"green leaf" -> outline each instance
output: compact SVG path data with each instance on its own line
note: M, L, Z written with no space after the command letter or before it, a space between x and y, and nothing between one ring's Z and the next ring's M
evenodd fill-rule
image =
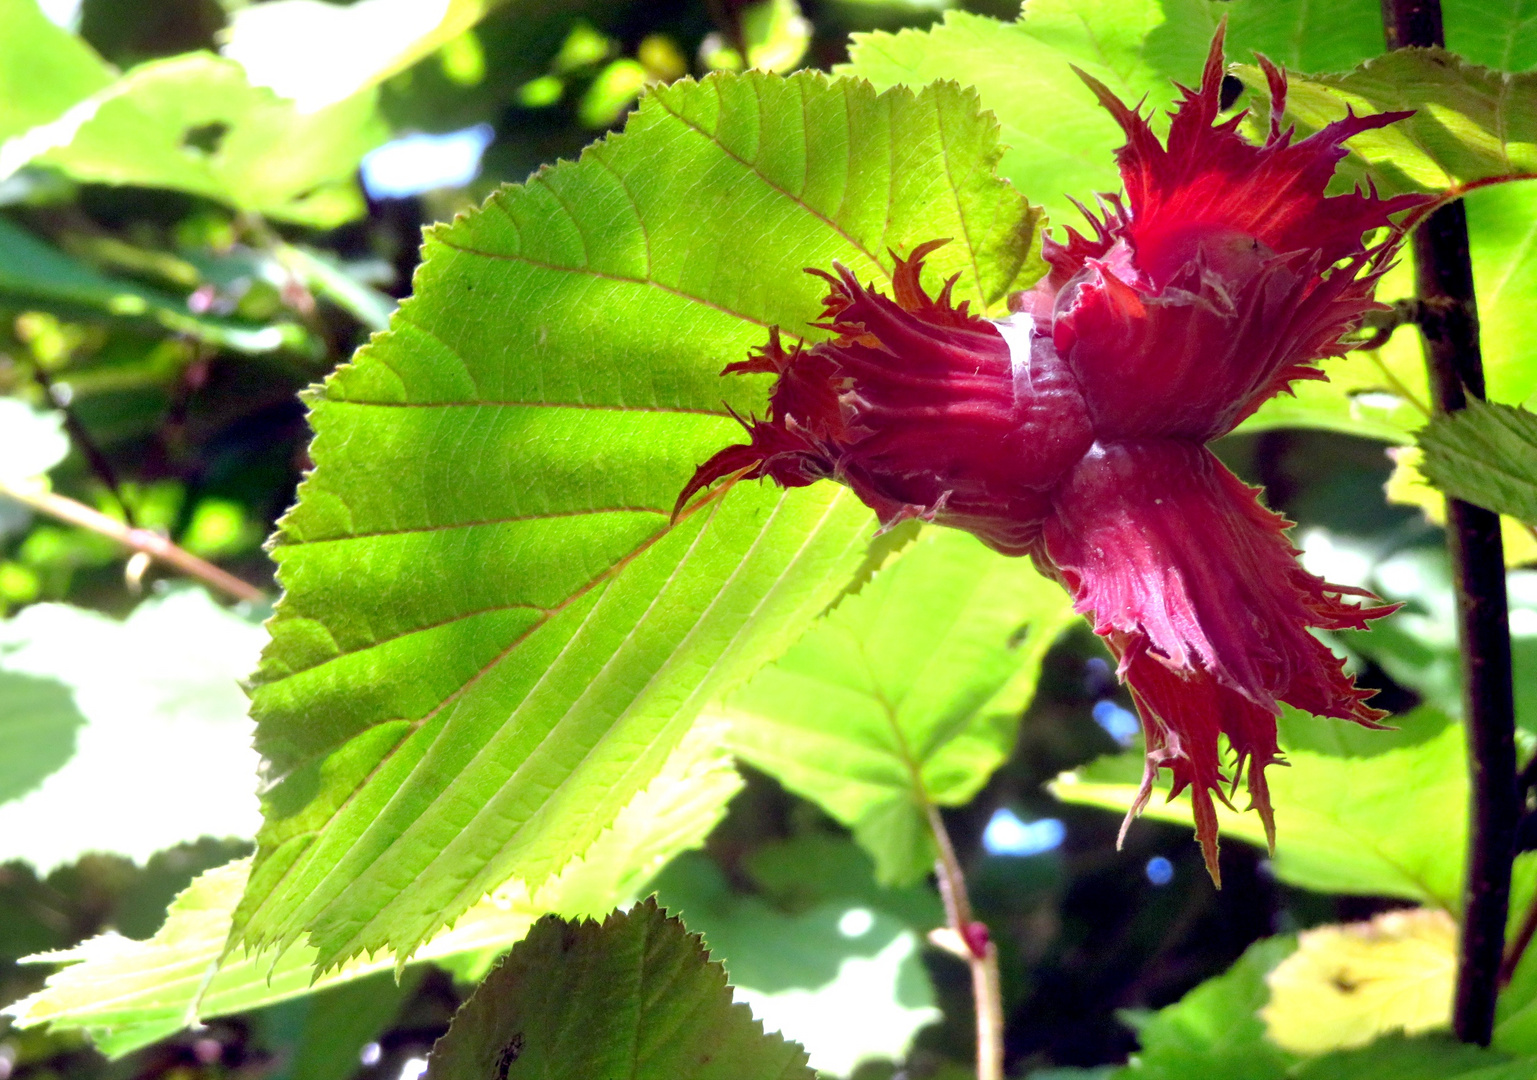
M304 331L293 322L262 326L194 315L183 298L108 275L50 245L0 216L0 302L9 308L42 307L75 315L130 321L149 321L169 331L242 352L261 353L284 347L299 347L307 340Z
M761 1080L814 1077L801 1048L777 1035L766 1035L746 1005L734 1004L723 967L711 961L698 939L649 900L625 912L615 912L602 922L568 923L552 916L541 921L465 1003L429 1058L427 1080L515 1080L537 1077L547 1080L715 1080Z
M87 722L75 706L70 688L56 679L40 678L8 671L0 666L0 747L0 804L16 799L39 787L47 777L61 769L75 754L78 729Z
M865 897L827 899L787 916L755 896L733 890L716 863L697 853L676 860L656 882L658 902L701 935L713 959L723 964L739 1001L746 1002L768 1030L777 1030L806 1049L811 1067L825 1076L851 1076L866 1059L904 1061L916 1031L941 1017L920 955L920 940L915 928L887 909L913 905L906 893L918 893L938 907L937 897L929 886L896 892L875 887L867 860L864 869ZM817 874L815 863L802 865L803 873Z
M361 1049L390 1026L402 1006L417 991L422 971L411 971L398 982L389 972L381 972L260 1010L248 1019L261 1041L279 1053L277 1068L268 1074L272 1080L348 1080L357 1072Z
M1467 786L1463 730L1459 724L1448 724L1440 733L1424 741L1367 757L1339 757L1285 747L1290 767L1267 772L1277 831L1275 870L1280 881L1317 891L1399 897L1455 911L1460 907L1464 857ZM1050 787L1062 801L1124 811L1135 800L1141 755L1124 755L1117 759L1103 759L1077 772L1062 774ZM1263 847L1266 840L1257 813L1237 813L1218 806L1221 835ZM1188 800L1165 802L1156 795L1144 815L1156 820L1191 823ZM1317 725L1343 722L1315 718Z
M42 13L35 0L0 0L0 26L5 27L0 39L0 142L35 126L57 119L70 107L108 85L114 79L112 70L83 40L57 26Z
M1265 1039L1265 1026L1256 1013L1270 998L1265 976L1295 949L1295 938L1285 936L1262 939L1249 947L1228 971L1199 985L1178 1002L1152 1014L1122 1014L1138 1031L1141 1050L1129 1065L1111 1075L1118 1080L1187 1080L1193 1076L1209 1080L1280 1080L1296 1058Z
M1347 75L1291 76L1287 99L1287 115L1299 124L1299 136L1341 118L1351 109L1358 114L1410 109L1415 114L1388 127L1361 133L1350 140L1353 162L1364 165L1381 190L1443 192L1468 183L1537 173L1537 74L1513 75L1485 68L1440 49L1403 49L1368 61ZM1268 106L1263 73L1253 66L1239 66L1237 72L1266 110Z
M280 0L233 10L222 52L243 66L252 85L267 87L282 97L294 100L302 112L312 112L342 101L402 71L466 31L505 0L440 0L431 4L415 0L363 0L346 6L316 3L311 0Z
M61 117L0 144L0 179L33 162L52 166L83 182L169 188L226 202L239 209L324 229L360 215L364 207L353 176L363 155L386 138L387 131L375 112L374 94L368 91L316 112L305 112L266 89L251 86L238 63L204 53L190 53L141 65L70 109Z
M59 690L66 687L84 724L72 733L75 755L26 794L0 806L0 862L23 858L43 873L89 852L114 852L142 861L158 850L205 836L249 838L260 824L254 790L257 759L250 747L251 730L238 680L249 668L263 639L259 625L216 606L202 590L191 589L141 603L123 623L90 611L61 604L36 604L0 625L0 668L9 676L0 687L0 716L15 717L26 704L18 692L45 679L54 704L62 706ZM81 814L81 807L111 807L110 812Z
M956 86L878 96L867 85L806 73L783 79L755 73L655 89L620 135L493 197L484 209L429 232L416 292L391 325L314 396L315 469L273 543L285 590L254 690L254 713L271 791L256 871L237 926L237 941L291 943L308 932L326 964L381 946L405 954L511 875L535 887L584 847L650 777L698 711L785 648L857 568L874 521L852 495L828 484L785 492L754 483L718 488L669 525L670 508L698 462L742 435L726 409L761 414L769 379L717 376L780 323L791 335L818 336L820 284L800 269L841 260L865 278L889 282L891 256L937 235L957 238L936 256L935 275L958 274L961 294L994 309L1039 271L1032 209L994 174L997 129Z
M1297 1080L1529 1080L1537 1066L1537 1059L1516 1060L1503 1053L1458 1042L1446 1034L1413 1038L1389 1035L1360 1050L1341 1051L1307 1061L1289 1075Z
M1431 483L1449 495L1529 523L1537 523L1537 415L1518 407L1470 399L1467 408L1452 414L1438 416L1419 434L1420 446L1424 453L1421 469Z
M835 71L868 79L879 88L901 85L918 87L937 79L953 79L976 89L984 106L998 116L1006 149L999 164L1000 173L1045 206L1051 220L1077 224L1082 216L1067 198L1090 199L1096 191L1116 191L1121 186L1112 151L1122 138L1119 127L1069 66L1075 63L1132 101L1147 94L1155 106L1172 101L1173 87L1141 59L1141 37L1160 20L1154 0L1100 0L1087 4L1050 0L1028 4L1024 21L1009 23L957 11L946 12L944 22L926 31L907 30L853 35L849 62Z
M1161 73L1186 85L1196 86L1218 24L1225 18L1228 22L1226 53L1231 60L1248 60L1255 51L1294 71L1319 72L1347 70L1385 50L1380 4L1371 0L1344 0L1324 6L1305 0L1161 0L1166 19L1148 35L1144 50L1145 58Z
M1527 0L1448 0L1443 6L1445 30L1449 48L1474 63L1510 72L1521 72L1537 67L1537 18Z
M68 964L49 978L45 988L6 1010L24 1028L47 1024L53 1031L88 1031L104 1053L116 1057L153 1042L198 1021L260 1008L398 968L397 957L386 951L317 977L315 949L300 945L281 954L241 952L221 960L236 906L249 876L251 860L241 860L202 875L172 903L165 923L150 941L129 941L109 932L71 949L30 958L30 962ZM532 895L521 882L509 882L433 938L417 955L477 978L543 914L551 911L573 918L596 915L632 901L661 867L680 851L700 845L742 784L717 728L701 723L688 735L648 787L621 811L614 823L584 854Z
M927 814L931 805L960 805L970 800L1011 750L1021 715L1033 695L1042 657L1063 628L1077 618L1060 586L1038 574L1027 560L1002 557L962 531L929 528L855 595L845 599L783 656L725 702L722 713L731 721L730 744L739 756L818 804L854 830L857 839L876 859L878 881L896 884L920 879L931 870L936 854Z

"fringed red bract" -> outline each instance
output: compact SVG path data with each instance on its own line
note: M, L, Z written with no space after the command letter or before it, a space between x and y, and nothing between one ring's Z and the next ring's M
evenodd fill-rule
M1283 702L1318 715L1375 727L1382 717L1312 630L1360 629L1394 609L1358 590L1330 584L1302 568L1281 519L1205 447L1296 380L1324 378L1315 363L1346 350L1343 338L1374 308L1373 289L1403 239L1392 217L1425 201L1422 197L1324 193L1351 135L1394 123L1407 113L1347 117L1300 141L1281 127L1286 76L1261 57L1273 98L1268 138L1256 146L1239 135L1240 117L1218 120L1223 57L1219 30L1197 91L1184 89L1163 144L1141 114L1083 76L1128 136L1117 157L1127 194L1103 198L1085 233L1043 242L1050 273L1033 288L1011 298L1009 319L989 320L952 301L954 278L932 298L920 284L923 261L944 240L925 243L894 263L891 298L863 285L844 267L815 271L830 284L821 326L833 336L806 348L786 348L777 330L753 357L726 370L777 374L766 419L747 422L750 443L724 449L699 468L677 505L722 476L768 477L788 487L830 479L849 485L887 527L911 516L968 530L1001 553L1027 556L1067 589L1116 657L1139 710L1147 746L1146 778L1131 817L1147 803L1158 770L1170 769L1176 794L1188 787L1208 870L1218 879L1216 809L1242 779L1273 843L1274 825L1264 769L1277 761L1276 720ZM1233 753L1231 776L1222 771L1220 737Z

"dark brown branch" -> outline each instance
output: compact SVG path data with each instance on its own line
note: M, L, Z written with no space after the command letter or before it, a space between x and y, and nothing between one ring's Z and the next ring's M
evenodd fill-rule
M1505 572L1498 515L1459 500L1448 499L1448 544L1454 567L1463 671L1465 720L1468 736L1471 790L1469 851L1453 1027L1461 1040L1487 1046L1491 1038L1502 963L1519 802ZM1421 319L1434 402L1438 412L1465 408L1467 395L1484 396L1478 322L1464 206L1458 202L1439 207L1416 228L1413 241ZM1389 47L1445 46L1439 0L1383 0L1384 23Z

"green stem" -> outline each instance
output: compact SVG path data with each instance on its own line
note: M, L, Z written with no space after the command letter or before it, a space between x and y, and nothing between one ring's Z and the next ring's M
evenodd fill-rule
M981 937L977 930L982 925L974 920L964 874L939 811L932 803L925 803L929 824L939 851L936 871L947 917L948 928L954 936L950 950L967 962L971 973L977 1030L976 1063L977 1080L1004 1080L1003 1011L997 949L990 936Z

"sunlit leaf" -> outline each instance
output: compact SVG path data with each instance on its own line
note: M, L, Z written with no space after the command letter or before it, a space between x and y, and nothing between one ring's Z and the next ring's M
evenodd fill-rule
M124 622L65 604L35 605L0 625L0 668L9 675L49 681L51 694L66 687L84 724L73 732L74 756L21 797L0 805L0 862L22 858L42 872L91 852L114 852L142 861L158 850L205 836L250 838L259 824L251 730L238 680L249 670L264 636L255 622L218 607L203 591L192 589L141 603ZM0 700L0 714L11 716L25 699L12 696ZM17 694L21 684L0 681L0 694ZM99 813L82 813L82 807L103 808Z
M825 1075L850 1077L865 1059L904 1060L916 1031L941 1017L920 955L920 939L914 928L886 909L895 898L874 887L866 862L864 883L873 897L826 899L792 915L783 914L755 896L734 891L714 862L697 854L679 859L656 882L658 902L701 936L713 959L723 964L739 1001L747 1002L768 1031L777 1031L806 1048L811 1067ZM802 874L816 874L815 864L799 867Z
M1427 480L1422 471L1423 452L1417 447L1398 447L1393 450L1394 469L1384 489L1389 502L1418 507L1430 522L1444 527L1446 516L1446 495ZM1537 561L1537 541L1528 528L1515 518L1503 515L1501 519L1504 558L1508 566L1520 566Z
M926 31L908 30L853 35L849 62L836 71L869 79L879 88L902 85L918 88L936 79L952 79L976 89L984 106L998 116L1006 148L998 169L1021 190L1044 205L1052 221L1076 225L1083 219L1068 197L1091 201L1095 191L1116 191L1121 186L1112 151L1121 139L1120 129L1070 67L1075 63L1132 101L1150 93L1152 105L1172 101L1173 87L1142 60L1140 47L1143 35L1161 20L1153 0L1102 0L1086 5L1050 0L1028 5L1026 19L1012 24L958 11L947 11L943 23Z
M46 473L66 457L70 448L69 439L63 428L63 414L57 411L39 410L16 398L0 397L0 485L27 481Z
M34 957L33 961L68 965L50 977L44 989L7 1010L21 1028L47 1024L54 1030L90 1032L101 1051L115 1057L164 1037L193 1022L263 1007L395 969L398 959L386 951L315 978L316 950L301 945L280 955L239 953L220 962L235 908L249 875L249 859L202 874L173 904L163 927L150 941L132 941L108 933L67 951ZM720 730L700 724L674 752L656 779L623 810L587 852L532 895L521 882L510 882L460 916L452 929L441 932L416 954L477 978L546 911L573 917L596 916L633 900L651 877L677 852L700 845L742 783L729 757L719 748Z
M362 214L363 204L353 176L363 155L386 138L386 128L376 115L373 94L366 92L316 112L302 113L294 104L250 83L237 63L201 52L144 63L69 109L62 117L0 143L0 179L31 163L50 165L84 182L168 188L221 200L238 208L322 228Z
M1449 1026L1456 966L1457 925L1445 911L1422 909L1384 912L1363 923L1321 926L1299 934L1296 950L1266 976L1271 998L1260 1012L1271 1040L1293 1053L1308 1055L1366 1045L1383 1033L1398 1031L1413 1034Z
M819 335L821 283L800 270L841 259L863 277L889 281L891 256L936 235L957 237L935 271L961 274L956 288L993 308L1038 272L1032 210L993 172L997 129L957 87L877 95L867 85L806 74L783 80L757 73L655 89L622 133L492 199L484 209L431 231L415 291L391 325L314 397L315 466L272 549L286 589L256 683L254 709L271 792L256 871L236 929L247 944L292 943L308 932L326 964L384 946L407 953L509 876L537 886L585 845L654 772L699 709L784 649L857 568L874 521L853 496L831 484L784 492L754 483L719 488L669 525L669 511L696 464L741 435L726 409L762 413L767 379L718 376L780 323L790 335Z
M723 712L731 723L731 746L740 756L845 822L876 859L878 879L891 884L915 880L930 872L936 854L927 817L930 805L960 805L973 797L1011 750L1021 714L1033 695L1041 658L1063 628L1076 618L1062 588L1039 575L1027 561L1000 556L964 532L929 528L856 594L843 600L782 657L726 701Z
M42 13L35 0L0 0L0 78L0 142L35 126L57 119L70 107L111 83L114 75L110 67L80 38L57 26Z
M1432 738L1368 757L1340 757L1302 750L1287 750L1288 768L1270 770L1267 776L1276 820L1276 874L1282 881L1318 891L1399 897L1451 910L1459 909L1466 837L1467 783L1462 726L1450 723ZM1123 755L1059 777L1050 788L1060 800L1124 811L1135 800L1141 755ZM1222 836L1264 846L1265 834L1256 813L1235 813L1219 805L1218 816ZM1168 803L1156 793L1144 815L1157 820L1191 823L1188 799ZM1339 724L1343 721L1309 718L1318 725ZM1118 773L1125 778L1118 782L1108 778Z
M365 0L345 6L313 0L278 0L234 9L222 53L243 66L252 85L266 87L283 97L294 100L302 112L312 112L342 101L404 69L460 35L505 0Z

